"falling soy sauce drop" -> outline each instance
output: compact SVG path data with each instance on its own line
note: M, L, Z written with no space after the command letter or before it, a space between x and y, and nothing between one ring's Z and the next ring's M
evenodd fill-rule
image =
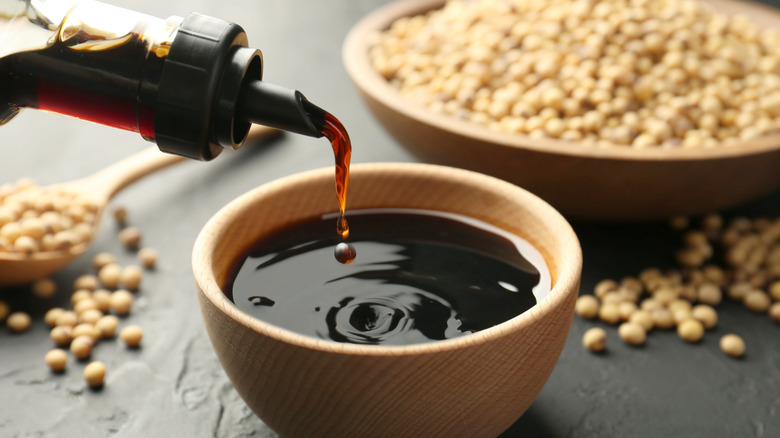
M343 242L341 242L335 247L334 254L337 260L338 261L343 264L348 264L354 261L356 257L356 251L353 245Z
M347 192L349 180L349 171L351 155L351 142L348 134L342 123L335 117L329 113L325 113L321 132L331 143L334 153L336 170L335 175L336 192L339 205L339 217L335 228L343 240L349 238L349 226L345 214ZM351 263L356 257L355 247L342 241L334 250L334 255L339 262L345 264Z

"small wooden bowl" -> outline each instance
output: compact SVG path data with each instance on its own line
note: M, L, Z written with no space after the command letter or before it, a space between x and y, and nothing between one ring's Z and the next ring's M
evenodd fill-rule
M232 383L248 405L270 427L284 437L339 436L453 436L486 437L498 435L516 421L536 397L552 371L567 336L578 291L581 268L581 251L575 234L564 218L543 200L507 182L473 172L433 165L388 163L353 165L348 205L355 209L387 207L432 209L471 216L522 236L543 253L551 273L553 288L549 294L528 311L508 321L481 332L449 340L402 346L378 346L337 343L304 336L269 324L241 312L222 291L232 269L260 237L298 221L335 211L333 169L322 169L288 177L247 192L219 211L205 226L196 241L193 253L193 266L203 318L214 349Z
M423 161L465 168L496 176L519 185L542 197L565 214L584 219L633 220L665 219L675 215L692 215L720 210L765 196L780 187L780 132L745 143L739 146L709 149L629 149L625 147L599 148L550 139L533 139L523 135L496 132L475 124L432 112L405 99L371 66L368 55L372 33L388 28L398 18L420 14L443 6L445 0L401 0L379 9L359 22L347 36L343 49L343 57L346 70L373 114L404 147ZM744 13L761 26L780 28L780 14L773 8L742 1L708 0L714 7L728 14Z

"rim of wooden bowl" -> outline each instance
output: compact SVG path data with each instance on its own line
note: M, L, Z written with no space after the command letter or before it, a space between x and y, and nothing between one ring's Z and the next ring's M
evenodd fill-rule
M241 311L223 292L212 268L215 262L214 254L219 251L222 232L237 222L237 213L269 196L277 195L307 182L333 179L333 168L318 169L285 177L260 186L238 197L223 207L208 221L199 234L194 245L192 256L193 270L197 286L213 306L236 322L262 335L303 348L334 353L365 356L391 356L427 354L469 347L496 339L540 321L577 295L582 267L582 255L578 239L570 225L560 213L542 199L523 189L502 180L475 172L438 165L413 163L366 163L352 166L352 176L379 174L415 178L456 181L461 186L467 184L482 192L498 192L515 200L527 211L539 218L539 223L554 235L559 251L553 254L548 248L540 248L531 241L545 256L548 266L553 258L556 269L551 290L547 296L530 309L509 320L485 330L452 339L400 346L362 345L323 340L301 334L264 322ZM247 249L236 249L234 256L236 261Z
M445 4L446 0L400 0L381 7L360 20L349 32L343 45L342 56L347 73L359 89L393 111L448 132L505 147L523 149L544 153L588 158L633 161L684 161L717 160L763 153L780 149L780 131L742 142L734 146L721 146L710 148L669 148L653 147L638 149L617 145L610 147L583 146L576 143L546 138L533 139L526 135L498 132L477 124L434 112L405 98L382 77L370 64L368 53L372 34L388 28L398 18L417 15L439 8ZM762 26L780 26L780 11L767 6L746 1L722 0L707 0L703 2L725 13L745 13Z

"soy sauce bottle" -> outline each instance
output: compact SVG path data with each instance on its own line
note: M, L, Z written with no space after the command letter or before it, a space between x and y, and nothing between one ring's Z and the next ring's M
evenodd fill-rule
M238 148L244 141L252 122L314 137L321 137L325 111L310 103L300 92L262 82L263 61L261 51L249 47L245 31L236 24L195 13L186 16L161 19L114 6L93 1L59 0L0 0L0 124L6 123L24 108L36 108L139 133L144 139L156 143L162 151L202 160L211 160L225 148Z

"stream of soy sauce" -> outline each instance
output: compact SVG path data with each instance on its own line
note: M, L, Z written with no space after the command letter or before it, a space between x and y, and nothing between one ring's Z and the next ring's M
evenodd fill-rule
M331 143L335 160L335 175L336 193L339 205L339 217L337 221L336 229L343 240L349 238L349 225L345 215L351 154L351 142L348 134L342 123L330 113L325 113L321 132ZM348 264L354 261L356 257L356 251L353 245L342 241L334 249L335 258L342 264Z

